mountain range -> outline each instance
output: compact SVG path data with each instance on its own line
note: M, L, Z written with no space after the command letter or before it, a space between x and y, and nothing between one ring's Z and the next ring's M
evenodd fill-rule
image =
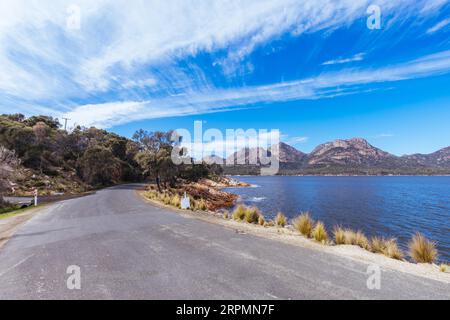
M450 174L450 146L430 154L417 154L401 156L394 155L373 146L364 139L360 138L345 140L337 140L319 145L310 154L304 153L285 143L281 142L278 146L278 155L280 166L279 174L293 175L304 174L341 174L364 175L385 175L394 174L417 175L424 174L428 175ZM257 174L262 166L259 155L271 156L271 149L245 148L236 152L226 159L228 163L235 163L235 166L224 166L225 172L229 174ZM207 162L224 163L224 159L214 156L203 159Z

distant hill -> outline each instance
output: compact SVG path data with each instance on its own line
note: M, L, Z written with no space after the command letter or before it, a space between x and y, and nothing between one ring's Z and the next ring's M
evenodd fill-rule
M450 146L428 155L418 154L399 157L375 147L362 138L355 138L347 140L337 140L319 145L310 153L306 154L285 143L279 143L279 150L280 174L292 175L305 174L316 174L323 175L334 174L367 175L379 175L398 174L413 175L428 174L432 175L443 174L450 174ZM261 164L251 165L246 161L246 165L227 166L223 169L229 174L258 174ZM230 156L234 159L247 160L250 155L256 154L259 150L246 148L239 151ZM260 150L270 155L270 147L268 151Z

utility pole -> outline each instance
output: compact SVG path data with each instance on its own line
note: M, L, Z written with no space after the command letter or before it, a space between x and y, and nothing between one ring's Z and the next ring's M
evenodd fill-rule
M64 118L64 117L61 119L65 120L64 129L66 132L67 130L67 124L68 120L72 120L68 118Z

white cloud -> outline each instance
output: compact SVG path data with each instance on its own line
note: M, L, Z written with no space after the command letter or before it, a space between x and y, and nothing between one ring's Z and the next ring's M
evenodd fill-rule
M142 102L124 102L82 106L76 108L67 116L79 123L104 127L108 127L138 120L220 112L252 107L256 103L266 103L295 100L324 98L338 95L355 93L365 89L360 88L364 85L405 80L450 73L450 51L444 51L400 64L374 69L365 69L359 70L347 69L336 72L326 73L316 77L296 81L280 83L272 85L248 87L233 89L212 89L205 92L180 95L150 100Z
M432 27L427 30L427 33L430 34L434 33L442 29L450 24L450 18L449 18L441 21Z
M107 127L140 119L187 115L232 110L247 107L255 103L304 99L344 94L356 88L348 88L363 83L399 80L405 78L446 72L447 62L445 57L437 57L407 65L399 65L391 68L372 70L349 70L335 74L325 74L312 78L285 83L252 87L236 86L220 90L208 74L194 63L181 66L177 63L200 52L213 53L224 74L232 73L257 48L285 35L295 36L322 31L330 32L349 25L366 16L366 9L372 0L245 0L213 0L209 1L171 0L132 1L126 0L63 0L59 1L27 0L2 0L0 6L0 111L8 112L20 102L20 110L28 109L32 112L52 110L54 115L66 114L80 124ZM404 16L418 14L429 14L447 2L442 0L412 2L405 0L377 0L385 15L394 10L404 12ZM81 12L81 30L66 29L68 15L67 8L73 4L79 5ZM252 70L252 63L245 61L246 69ZM108 101L97 105L91 101Z
M365 53L359 53L349 58L343 58L326 61L327 62L322 63L322 65L327 65L342 64L359 61L362 61L364 58Z
M309 139L309 137L301 136L297 136L299 137L291 137L286 139L286 143L291 144L293 145L307 142Z
M376 135L373 137L378 138L387 138L394 137L394 134L388 133L383 133Z

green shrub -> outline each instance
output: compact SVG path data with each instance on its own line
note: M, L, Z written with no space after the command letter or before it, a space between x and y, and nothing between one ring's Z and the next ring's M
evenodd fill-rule
M245 219L247 223L258 223L259 219L259 218L261 215L261 214L258 208L254 207L250 207L252 208L246 208L245 213Z
M234 220L239 221L240 221L244 220L246 213L246 207L242 205L239 205L234 211L232 216Z
M278 212L275 218L275 224L280 227L285 227L287 221L286 217L282 212Z
M317 241L323 243L325 243L328 239L328 235L325 226L322 222L318 221L315 226L312 232L313 238Z

